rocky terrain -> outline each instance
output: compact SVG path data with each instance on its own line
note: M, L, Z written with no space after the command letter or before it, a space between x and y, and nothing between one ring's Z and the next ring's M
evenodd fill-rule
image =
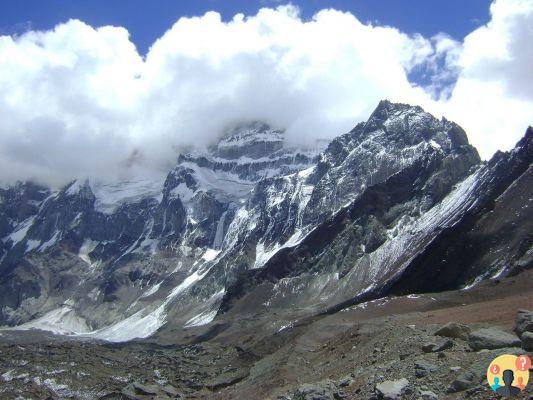
M179 338L180 344L159 344L155 339L117 344L72 339L35 332L2 332L0 347L1 397L5 398L60 399L64 398L99 399L211 398L222 399L248 398L283 399L495 399L484 379L487 367L492 359L501 354L533 354L520 347L527 345L518 338L533 330L533 312L522 313L518 332L514 331L519 309L533 309L532 271L527 271L517 276L483 283L472 289L396 297L392 296L350 307L338 313L310 318L274 334L268 334L266 329L232 328L207 341L196 335ZM521 398L530 398L533 394L531 384ZM274 321L266 319L258 325L263 327ZM392 392L399 387L398 396Z
M259 122L240 124L226 131L210 148L181 150L174 168L164 177L118 182L78 180L56 190L27 182L0 189L0 336L3 391L10 398L172 398L181 397L250 398L492 398L479 373L486 358L502 351L517 352L524 345L512 330L518 309L533 309L529 280L532 267L533 131L530 127L512 152L499 152L483 163L458 124L429 115L419 107L382 101L366 122L327 144L308 149L286 148L283 131ZM442 338L434 332L451 321L461 334ZM501 339L498 345L487 343L487 336Z

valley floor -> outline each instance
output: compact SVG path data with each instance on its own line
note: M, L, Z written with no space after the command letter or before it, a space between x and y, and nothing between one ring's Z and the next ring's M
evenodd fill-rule
M515 347L508 349L472 351L465 339L445 339L434 335L436 329L451 321L469 325L471 329L491 327L512 333L516 314L519 309L533 310L533 271L525 271L519 275L496 282L485 282L470 290L457 291L381 299L351 307L338 313L301 320L273 335L264 335L265 330L259 328L246 330L230 329L201 342L193 335L177 335L174 345L168 335L161 341L152 340L117 344L69 339L34 331L0 331L0 398L56 399L69 398L92 399L211 398L218 399L307 399L313 398L378 399L377 385L387 380L408 382L401 399L425 399L494 399L495 395L484 382L484 375L491 360L499 354L524 352ZM445 350L423 352L426 343L444 344ZM533 385L528 386L520 398L533 398Z

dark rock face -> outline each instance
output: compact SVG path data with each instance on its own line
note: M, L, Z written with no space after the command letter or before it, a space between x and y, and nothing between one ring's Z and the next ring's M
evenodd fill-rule
M487 163L481 163L476 150L469 144L464 130L446 119L438 120L420 108L382 101L368 121L332 141L321 154L318 149L287 149L283 144L283 133L260 123L245 124L228 131L219 142L206 150L183 153L165 179L104 184L97 182L73 182L57 192L28 183L0 190L0 324L16 325L30 321L29 327L59 326L61 332L81 333L116 341L148 336L162 326L192 327L206 324L225 311L236 317L269 309L327 312L389 293L408 293L454 288L500 274L515 273L531 265L531 208L527 208L531 193L532 129L511 153L500 153ZM211 329L227 326L222 322Z
M533 332L533 312L528 310L519 310L516 317L515 326L515 331L520 338L524 332Z

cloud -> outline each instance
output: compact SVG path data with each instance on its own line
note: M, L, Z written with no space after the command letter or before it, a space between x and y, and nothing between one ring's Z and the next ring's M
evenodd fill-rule
M469 134L470 141L477 146L483 157L488 158L498 149L509 150L524 133L527 126L533 124L533 47L531 43L533 36L533 0L497 0L490 6L491 18L489 23L469 34L465 39L459 53L455 56L452 68L459 71L458 79L448 101L444 102L442 109L448 116L461 124Z
M276 127L287 128L287 142L312 144L314 138L330 138L348 130L359 121L365 119L382 98L422 105L434 113L448 116L466 127L471 139L486 158L497 148L509 148L521 135L532 119L531 79L527 79L527 67L531 65L531 47L523 49L531 35L531 1L498 0L491 7L492 21L459 43L444 34L431 38L405 34L394 28L364 24L351 14L333 10L322 10L309 21L302 21L295 6L262 9L254 16L236 15L230 22L222 22L219 13L210 12L200 17L182 18L154 43L145 57L139 55L126 30L118 27L95 28L74 19L46 32L30 32L16 37L0 36L0 182L30 179L57 185L76 177L114 179L134 174L163 173L175 162L178 150L186 146L203 146L214 141L226 127L241 121L264 120ZM412 84L407 77L419 67L431 73L431 84L425 87Z

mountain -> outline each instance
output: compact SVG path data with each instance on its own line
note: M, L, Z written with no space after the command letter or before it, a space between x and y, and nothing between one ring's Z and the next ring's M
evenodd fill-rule
M483 280L520 272L532 265L531 170L533 148L531 127L512 152L496 154L489 162L482 162L459 125L444 119L438 120L418 107L381 101L368 120L330 142L325 148L299 149L284 147L284 133L259 122L238 125L226 132L215 146L183 152L166 178L110 184L78 180L56 191L27 182L0 190L0 324L26 329L35 328L114 341L153 336L162 340L190 331L204 339L244 322L254 325L260 318L270 321L267 329L277 331L307 316L336 311L350 305L391 294L404 294L469 287Z

